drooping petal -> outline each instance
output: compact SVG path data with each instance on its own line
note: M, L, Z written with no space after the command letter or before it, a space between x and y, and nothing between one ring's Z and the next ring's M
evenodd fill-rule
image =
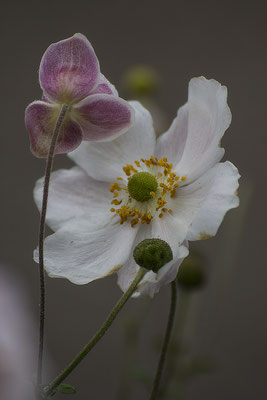
M192 79L189 84L189 92L188 103L183 111L188 111L188 116L184 118L177 118L170 130L162 140L168 148L173 144L172 139L176 139L177 144L186 137L186 142L182 144L183 150L183 154L178 153L177 162L175 162L174 172L181 176L187 176L187 183L191 182L200 176L222 158L224 151L220 146L220 141L225 131L229 127L231 120L231 113L227 103L227 89L215 80L208 80L203 77ZM188 118L187 127L187 136L185 132L186 120ZM175 135L175 124L177 136Z
M89 175L98 180L109 182L115 182L117 177L121 176L123 172L122 168L128 163L132 163L137 160L143 157L148 158L154 153L155 145L155 134L152 119L150 114L139 102L129 102L135 111L135 121L133 126L124 134L112 141L99 143L89 143L83 142L79 148L67 155L89 174Z
M69 38L50 45L44 54L41 61L39 73L40 84L47 96L61 103L68 103L76 102L86 97L95 86L98 80L100 72L99 63L92 46L85 36L79 33Z
M178 271L179 267L184 259L188 254L188 249L184 246L182 246L181 251L184 255L175 262L177 263L169 263L161 269L156 277L156 281L149 281L145 276L138 288L138 290L134 293L134 297L137 297L141 295L146 295L152 298L160 291L161 287L166 285L172 282L176 278Z
M54 230L59 229L64 223L73 218L91 214L95 215L108 211L110 207L110 201L112 196L109 190L111 185L103 182L96 181L87 175L83 170L78 167L75 167L69 170L64 170L62 169L52 173L50 181L49 197L46 221L49 226ZM36 183L34 190L34 198L38 208L41 209L41 205L43 193L43 182L44 178L40 178Z
M188 240L193 240L206 239L215 235L222 221L224 216L227 211L238 206L239 204L239 200L237 196L238 180L240 176L235 166L229 162L217 164L213 169L209 171L193 184L195 186L213 181L211 187L205 200L195 216L189 230L187 237Z
M188 128L188 104L187 104L179 108L177 116L174 120L169 130L158 138L156 146L156 154L160 159L166 157L169 163L173 163L174 167L178 164L182 156L187 138Z
M78 122L82 129L83 133L83 139L90 141L106 141L118 137L129 129L133 123L134 119L134 110L126 101L116 96L105 94L97 94L89 96L77 104L73 108L73 118Z
M157 274L151 271L146 274L139 285L137 290L134 295L135 296L142 294L149 294L152 298L154 294L158 292L161 286L170 282L169 279L174 280L172 278L177 271L179 266L182 261L188 254L187 243L183 241L181 244L180 239L181 235L175 219L171 216L164 216L164 218L152 220L151 224L141 226L136 236L133 246L133 250L143 240L149 238L159 238L167 242L171 247L173 254L173 260L160 269ZM127 290L136 275L139 267L131 256L124 265L118 272L118 284L123 291Z
M47 157L57 119L61 110L60 106L54 103L49 103L41 101L35 101L26 108L25 115L25 121L26 127L29 133L31 150L34 155L38 157ZM82 141L82 133L78 124L70 119L68 115L66 115L61 127L55 152L55 154L59 154L66 153L75 149Z
M44 250L45 259L44 260L45 268L49 276L61 278L65 278L76 284L85 284L97 279L102 278L116 272L123 265L130 255L133 243L137 230L132 228L129 223L121 225L109 216L108 214L101 215L75 218L65 224L54 234L47 237L45 241ZM36 250L34 256L35 261L38 262L38 250Z
M90 92L91 96L93 94L98 94L100 93L105 94L109 94L113 95L118 96L118 93L114 85L110 83L104 75L100 73L100 76L97 85L94 90Z

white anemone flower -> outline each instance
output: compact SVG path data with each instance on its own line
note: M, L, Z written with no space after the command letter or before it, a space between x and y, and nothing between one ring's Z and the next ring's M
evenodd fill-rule
M156 273L151 271L147 273L137 288L136 294L145 293L151 296L158 292L161 286L175 279L179 265L188 253L187 245L188 241L208 238L215 235L226 211L239 205L237 194L239 174L235 166L228 161L221 163L224 151L220 146L220 141L231 120L231 113L227 103L227 89L216 81L201 77L190 80L188 102L180 109L169 130L156 140L152 119L148 111L138 102L130 102L135 111L135 124L127 132L111 142L95 143L84 142L68 156L78 165L69 170L60 170L52 174L47 223L56 232L45 239L45 268L50 277L64 277L77 284L85 284L96 279L118 272L118 283L123 291L127 290L139 268L133 258L133 250L138 243L147 238L160 238L169 244L173 253L173 259ZM40 209L43 179L39 179L35 189L35 199Z

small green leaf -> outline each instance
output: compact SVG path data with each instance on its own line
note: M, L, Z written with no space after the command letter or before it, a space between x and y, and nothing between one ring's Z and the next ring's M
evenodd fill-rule
M69 384L60 384L57 388L57 392L63 393L66 394L73 394L77 392L76 388L73 386Z

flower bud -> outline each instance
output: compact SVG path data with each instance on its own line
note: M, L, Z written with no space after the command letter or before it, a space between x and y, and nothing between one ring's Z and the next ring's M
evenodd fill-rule
M134 259L137 264L142 267L148 270L152 270L153 272L157 273L159 269L173 259L172 251L168 243L160 239L145 239L138 244L135 248L133 254Z
M152 68L148 66L137 65L128 70L124 77L123 83L126 90L130 95L139 96L148 96L156 92L160 84L160 80L159 76L156 71Z
M177 276L177 281L179 286L184 289L188 290L192 290L196 289L200 287L204 284L205 279L205 275L203 267L201 258L195 254L193 255L189 255L183 262L180 266Z

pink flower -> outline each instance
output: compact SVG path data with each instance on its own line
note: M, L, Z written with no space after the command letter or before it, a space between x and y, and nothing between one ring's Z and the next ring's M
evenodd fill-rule
M133 109L126 101L119 98L116 90L101 73L98 60L90 43L82 34L77 33L70 38L58 42L49 46L42 58L39 73L39 79L43 94L42 100L33 102L26 108L25 121L30 137L31 152L38 157L46 157L48 151L56 121L63 105L67 105L68 109L60 133L55 153L66 153L75 149L83 140L90 141L104 141L116 138L128 130L132 124L134 113Z

